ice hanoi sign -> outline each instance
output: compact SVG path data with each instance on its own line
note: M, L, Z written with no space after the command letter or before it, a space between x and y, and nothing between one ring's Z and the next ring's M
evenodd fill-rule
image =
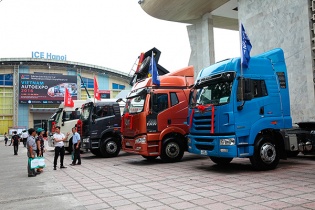
M19 103L24 104L59 104L64 101L65 88L67 89L71 95L73 100L77 100L77 76L66 75L56 74L29 74L19 73Z
M32 51L32 58L39 58L43 59L58 60L65 61L67 60L66 55L57 55L52 53L46 52L44 52Z

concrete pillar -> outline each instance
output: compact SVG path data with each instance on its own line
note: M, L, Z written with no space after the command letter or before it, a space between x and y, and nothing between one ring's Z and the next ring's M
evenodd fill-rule
M205 13L202 18L198 20L193 24L187 26L187 28L191 49L191 53L190 57L189 64L194 66L196 76L203 68L207 67L215 62L214 46L214 42L213 21L211 13Z
M239 21L243 23L247 34L251 40L252 48L251 55L255 55L275 48L283 48L288 72L290 96L291 115L294 123L301 121L315 121L315 104L313 74L313 62L311 44L312 25L310 27L310 0L276 0L267 0L263 1L259 0L238 0L238 9Z

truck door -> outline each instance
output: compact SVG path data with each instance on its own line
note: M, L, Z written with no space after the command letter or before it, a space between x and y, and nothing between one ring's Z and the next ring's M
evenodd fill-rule
M157 120L158 130L159 131L163 130L169 124L170 117L171 119L170 113L165 111L166 110L169 108L169 103L168 94L166 93L158 93L153 95L153 112L158 114Z
M252 127L256 123L266 115L265 105L268 95L265 79L247 79L245 83L243 83L244 86L243 97L241 91L241 80L238 80L238 89L237 93L235 111L234 109L235 117L235 121L236 131L239 136L245 136L249 135L249 133Z
M93 135L97 135L99 138L102 133L105 130L111 127L112 123L112 119L115 117L113 107L109 105L100 105L95 108L94 121L94 128L92 132L91 130L91 136Z

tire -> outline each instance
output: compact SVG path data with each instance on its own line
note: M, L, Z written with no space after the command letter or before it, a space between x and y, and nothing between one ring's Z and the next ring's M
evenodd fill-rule
M98 157L101 157L101 154L100 149L90 149L91 153Z
M228 165L233 159L234 158L229 158L215 157L210 156L209 158L215 163L219 165Z
M145 156L143 155L141 156L149 161L152 161L156 159L158 156Z
M177 162L181 160L183 156L184 152L184 147L179 140L176 139L172 137L167 139L163 142L162 149L160 157L161 158L163 162Z
M149 68L151 59L151 56L149 56L147 57L143 60L141 65L139 69L139 74L143 75L141 76L146 76L148 73Z
M279 158L277 145L276 145L274 140L268 135L259 135L256 141L255 142L254 149L254 153L252 157L250 157L250 161L253 167L257 170L271 170L276 168L279 162Z
M121 147L119 143L118 144L118 140L112 137L110 137L102 141L100 146L100 150L102 157L108 158L110 157L114 157L118 156Z
M287 157L296 157L300 152L301 151L287 151Z

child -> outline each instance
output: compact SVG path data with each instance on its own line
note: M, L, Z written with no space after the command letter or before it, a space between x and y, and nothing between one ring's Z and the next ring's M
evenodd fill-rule
M7 146L8 138L7 133L5 131L4 136L5 146Z

